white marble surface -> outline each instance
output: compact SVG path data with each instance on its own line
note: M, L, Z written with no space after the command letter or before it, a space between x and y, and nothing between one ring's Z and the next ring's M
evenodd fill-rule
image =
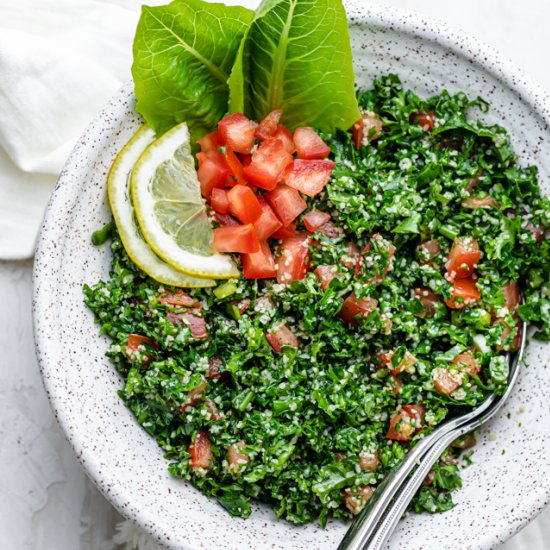
M41 384L33 348L30 306L31 302L31 261L25 262L0 262L0 459L0 547L10 550L110 550L125 548L153 549L155 544L123 522L120 517L87 480L55 422ZM544 58L550 49L550 36L545 25L550 19L550 2L546 0L462 0L455 2L436 0L380 0L381 4L413 10L445 21L475 35L504 53L542 85L550 89L550 75ZM550 508L504 546L504 550L542 550L550 547Z

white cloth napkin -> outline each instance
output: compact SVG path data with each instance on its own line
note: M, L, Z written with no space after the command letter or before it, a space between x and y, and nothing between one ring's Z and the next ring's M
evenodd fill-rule
M141 0L19 0L15 2L0 2L0 259L20 259L32 256L37 233L45 206L58 174L76 141L93 117L114 92L130 77L132 39L140 12ZM159 4L164 2L154 0L146 4Z

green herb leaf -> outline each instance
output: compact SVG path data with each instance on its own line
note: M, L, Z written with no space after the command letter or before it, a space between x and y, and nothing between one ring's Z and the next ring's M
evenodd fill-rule
M280 108L284 110L283 123L292 130L299 126L312 125L322 130L331 132L338 128L346 131L360 116L354 90L354 76L347 20L341 0L320 0L314 3L297 0L264 0L257 10L245 37L229 81L230 91L230 112L244 111L247 116L260 120L274 109Z
M238 48L247 26L252 18L253 12L242 7L208 3L200 0L176 0L165 6L153 7L143 6L135 37L133 49L134 59L132 70L137 100L136 108L159 135L185 120L190 130L194 141L213 129L226 112L229 92L227 83Z
M421 219L421 213L415 213L402 221L393 231L395 233L419 233L419 226Z

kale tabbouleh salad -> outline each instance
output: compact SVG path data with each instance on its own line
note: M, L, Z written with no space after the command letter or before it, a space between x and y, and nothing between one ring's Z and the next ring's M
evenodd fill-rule
M223 257L226 280L214 282L204 270L185 268L158 249L164 241L149 237L151 226L135 189L145 154L138 160L130 182L139 231L129 234L116 200L109 189L116 227L110 230L113 258L110 278L84 288L85 300L112 341L107 354L125 381L120 397L166 453L171 474L192 483L234 515L248 517L253 499L269 503L278 516L297 523L351 517L362 509L378 485L414 444L447 417L478 405L491 394L505 392L509 371L507 354L518 348L522 320L537 326L535 337L550 341L549 243L550 201L540 196L536 167L520 167L505 130L477 120L489 107L485 101L443 91L427 101L404 89L398 77L388 74L357 94L358 120L352 125L285 118L284 97L259 117L255 106L222 107L218 118L201 133L191 124L191 138L199 137L198 172L189 169L190 150L178 149L155 175L150 194L163 231L177 238L199 222L213 248L202 257ZM441 457L412 503L414 511L442 512L454 506L450 493L461 486L458 459L471 456L475 433L458 439ZM273 10L286 2L263 3L246 32L241 62L246 68L246 41ZM142 110L148 122L163 134L167 122ZM185 204L185 221L178 228L174 204ZM185 278L181 285L167 284L175 271ZM137 254L149 245L150 264ZM139 108L145 102L136 81ZM178 181L178 166L187 175Z

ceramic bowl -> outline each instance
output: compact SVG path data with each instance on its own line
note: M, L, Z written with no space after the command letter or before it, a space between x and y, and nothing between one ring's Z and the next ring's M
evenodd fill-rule
M34 312L36 347L44 383L56 415L81 464L107 498L123 513L169 548L245 548L300 549L335 548L347 527L332 521L324 530L317 525L297 527L276 518L268 507L256 504L249 520L231 517L215 502L207 498L189 484L169 476L167 462L153 439L140 427L116 394L123 382L104 355L108 345L83 302L82 285L109 276L110 247L94 248L89 236L111 218L106 198L106 176L112 160L141 122L135 111L131 84L123 88L90 125L69 158L50 201L39 240L34 270ZM505 540L532 519L549 500L550 410L546 389L549 379L549 347L534 342L529 345L527 356L528 369L523 367L514 394L496 419L484 428L473 458L475 464L463 472L464 487L455 496L457 507L440 515L410 515L401 522L390 543L394 549L490 548ZM481 96L490 101L493 109L484 118L509 128L522 163L536 163L547 194L550 171L549 101L537 88L485 46L452 31L444 25L399 12L366 6L361 0L347 2L357 80L362 87L370 84L375 76L395 71L407 86L426 97L445 88L452 92L462 90L472 97Z

